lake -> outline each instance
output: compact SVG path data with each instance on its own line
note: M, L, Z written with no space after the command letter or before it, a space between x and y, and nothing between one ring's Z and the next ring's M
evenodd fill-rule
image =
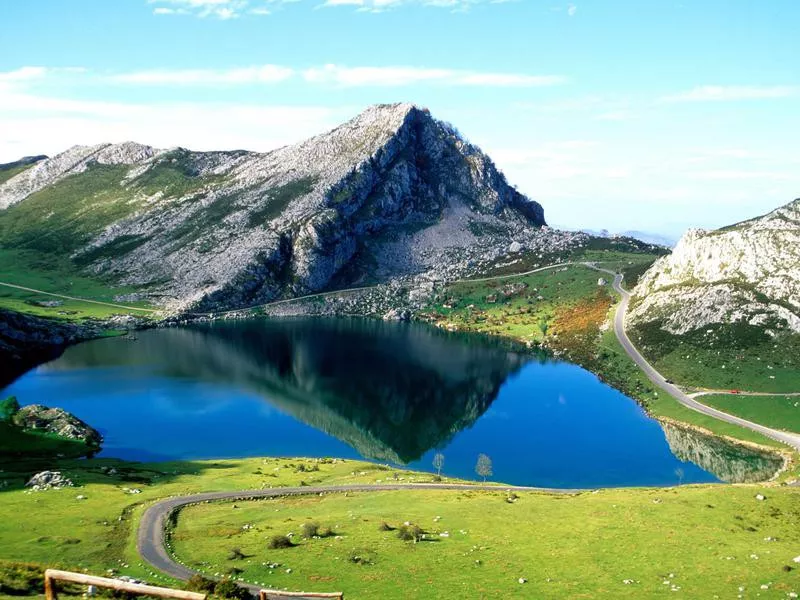
M444 475L474 479L478 453L489 455L493 464L493 480L522 485L577 488L607 486L657 485L757 478L774 465L765 457L674 427L668 434L635 403L577 365L533 355L496 340L441 331L425 325L356 319L298 319L231 321L138 332L136 341L119 338L100 339L68 348L62 356L25 374L1 392L1 396L15 395L21 403L63 407L100 431L106 439L100 456L146 461L267 456L363 458L432 472L433 454L444 453Z

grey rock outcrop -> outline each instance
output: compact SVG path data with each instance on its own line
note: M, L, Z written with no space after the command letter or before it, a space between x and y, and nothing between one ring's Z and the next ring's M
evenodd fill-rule
M102 442L102 437L97 431L81 420L61 408L49 408L42 405L29 405L23 407L13 415L12 420L13 424L24 429L46 432L64 438L82 442L90 446L99 447Z
M27 487L34 491L43 491L53 489L59 489L74 486L73 482L58 471L42 471L32 476L26 484Z
M787 331L800 332L800 198L762 217L713 231L691 230L685 234L671 254L656 261L639 282L634 291L633 309L627 317L632 325L654 321L662 321L662 328L673 334L683 334L711 324L741 322L764 327L771 331Z

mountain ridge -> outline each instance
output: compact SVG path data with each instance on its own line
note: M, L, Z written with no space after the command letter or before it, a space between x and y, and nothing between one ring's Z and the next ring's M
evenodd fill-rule
M466 274L475 262L502 255L510 245L541 251L553 245L574 243L579 236L556 233L547 228L542 207L513 189L488 156L462 138L452 126L433 118L427 110L408 103L373 106L329 132L263 154L244 151L195 152L181 148L163 150L132 142L75 147L26 169L0 186L0 245L66 256L80 272L142 290L135 296L150 299L176 310L233 308L325 289L335 280L338 285L357 283L367 271L373 281L423 274Z

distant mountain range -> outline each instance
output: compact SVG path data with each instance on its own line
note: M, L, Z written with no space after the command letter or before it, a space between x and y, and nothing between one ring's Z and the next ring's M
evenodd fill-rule
M672 237L656 233L633 230L624 231L616 233L611 233L607 230L602 230L582 229L583 232L593 236L609 238L614 237L633 238L646 243L671 248L677 243L677 239Z
M5 170L14 174L0 184L0 247L32 253L43 261L68 260L73 271L139 290L131 299L144 298L177 310L235 308L322 290L385 281L394 277L421 274L439 278L459 276L506 253L509 249L548 252L577 244L586 236L547 229L542 207L512 188L488 156L464 140L453 127L432 117L427 110L408 104L375 105L336 129L298 144L263 154L243 151L195 152L180 148L165 151L133 142L74 147L52 158L34 157Z

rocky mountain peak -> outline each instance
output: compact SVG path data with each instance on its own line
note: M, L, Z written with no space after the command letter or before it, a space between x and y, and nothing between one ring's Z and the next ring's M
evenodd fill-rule
M241 151L196 152L182 148L163 150L132 142L75 147L31 167L0 185L0 230L5 217L15 238L30 246L40 233L59 228L60 253L68 255L83 272L145 289L174 308L233 308L325 289L427 273L464 275L479 262L492 261L512 248L546 251L572 237L540 229L545 223L542 207L513 188L487 155L464 139L453 126L436 119L425 109L409 103L373 105L336 128L299 143L264 153ZM80 220L91 214L91 227ZM24 212L22 219L8 213Z
M664 319L664 328L671 333L681 334L713 323L745 322L754 325L767 325L772 329L786 328L800 332L800 201L796 200L765 215L713 231L695 229L687 231L671 254L658 260L641 279L634 291L635 308L629 316L631 322L638 323Z

